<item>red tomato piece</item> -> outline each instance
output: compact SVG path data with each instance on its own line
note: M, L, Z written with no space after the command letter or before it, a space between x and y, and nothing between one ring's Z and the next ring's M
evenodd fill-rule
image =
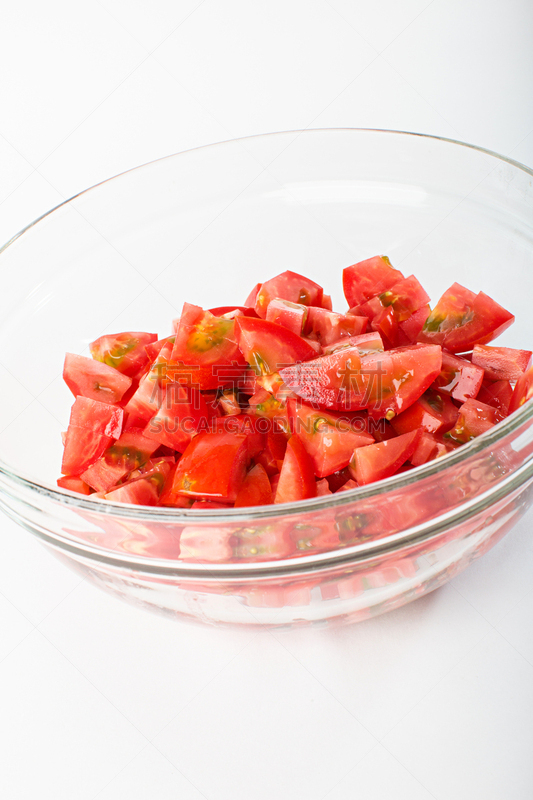
M127 475L145 464L158 447L158 443L146 437L140 429L131 429L121 434L119 438L108 447L104 454L81 474L81 478L90 486L98 492L107 492Z
M338 471L326 477L328 484L332 493L334 493L344 485L347 481L351 480L350 473L348 467Z
M271 429L270 422L245 413L228 417L222 417L213 421L213 431L243 434L247 436L247 442L249 457L251 459L255 458L263 450L266 445L267 432Z
M180 459L174 476L173 491L186 496L203 499L210 499L221 502L234 502L243 482L249 458L247 439L246 435L230 432L199 433L193 438Z
M181 495L174 491L174 480L178 465L177 463L171 467L160 496L159 499L159 504L162 506L190 508L194 502L193 498Z
M138 478L130 480L118 487L106 493L105 499L116 502L150 506L158 506L159 498L170 470L170 465L165 462L160 462L156 468Z
M65 358L63 376L65 382L75 397L82 396L108 404L117 404L132 384L132 379L123 374L114 368L87 357L67 353Z
M324 347L323 352L324 355L329 355L340 350L345 349L349 347L356 346L359 353L362 356L372 352L383 352L384 348L382 339L378 332L374 332L364 333L360 335L345 337Z
M416 342L420 334L431 311L429 304L423 306L415 312L403 322L399 323L398 328L397 340L398 346L412 344Z
M397 415L391 420L391 424L397 434L403 434L415 429L421 428L428 433L434 433L445 432L454 426L457 420L459 412L457 408L449 397L433 389L429 389L405 411Z
M511 348L482 345L475 344L473 351L472 363L484 370L486 379L495 381L502 380L515 381L519 379L529 367L531 361L532 351Z
M308 310L308 315L305 330L306 335L317 339L322 346L326 346L343 338L357 336L363 333L366 329L367 321L366 317L356 316L348 314L344 315L333 312L322 308L311 306Z
M391 286L390 288L379 294L379 299L383 307L393 307L397 322L400 323L407 321L413 314L423 307L426 307L429 302L430 298L414 275L412 275L407 278L401 280Z
M374 439L371 435L354 427L348 418L338 414L318 410L297 400L291 399L287 402L292 432L300 439L312 461L314 473L318 478L323 478L348 466L353 455L355 448L373 443Z
M149 365L152 365L155 360L165 345L169 342L173 344L175 340L175 334L146 345L144 348L149 360ZM169 348L169 357L172 350L172 348Z
M218 399L218 405L224 415L239 415L242 411L241 405L239 401L238 393L233 389L225 389Z
M159 409L146 426L145 435L150 439L174 449L181 453L185 450L194 435L199 432L210 430L213 419L218 416L218 412L212 403L208 402L205 396L194 387L184 386L177 384L169 384L166 388L164 398Z
M261 388L249 399L249 410L256 416L269 421L271 425L263 427L265 431L271 428L276 429L278 428L286 432L289 432L289 426L286 402L282 399L278 399L270 392Z
M285 434L279 431L271 430L266 435L266 443L263 449L255 458L256 462L262 465L270 478L278 474L281 470L287 447L287 438Z
M481 291L477 295L455 282L442 296L428 318L418 339L422 342L439 344L454 353L468 351L476 344L484 344L494 339L512 324L514 316Z
M513 394L513 388L509 381L498 381L494 382L488 381L484 381L476 397L482 403L492 406L498 410L504 419L509 414L509 410Z
M103 335L89 345L92 358L107 365L132 378L137 377L148 365L148 356L144 347L157 341L157 334L141 332L125 332L116 334Z
M491 428L501 419L496 409L483 403L476 399L469 399L460 407L457 421L453 429L452 429L444 436L455 442L462 444L467 442L475 438Z
M391 288L394 284L403 279L403 274L392 267L387 256L375 256L343 269L343 288L346 299L350 308L361 305L371 298Z
M126 427L144 427L157 412L162 402L164 395L164 386L169 379L169 361L173 346L173 336L169 338L163 346L146 375L141 378L138 388L124 408L127 415Z
M80 477L74 476L63 476L57 480L57 485L62 488L82 494L87 495L91 494L91 487L86 484Z
M355 480L351 478L339 488L336 493L350 491L358 487L359 483Z
M242 315L247 316L256 317L257 315L254 309L246 305L244 306L226 306L213 308L209 309L209 313L216 317L223 317L227 315L233 316L236 314L233 312L240 312Z
M290 271L286 271L262 284L256 297L255 310L259 317L265 319L268 306L272 299L279 298L307 306L322 306L323 288L306 277Z
M240 319L254 319L247 317L239 317L232 319L217 317L197 306L185 302L171 358L174 363L174 380L192 385L203 390L215 389L232 384L241 377L247 365L239 349L235 333L236 322Z
M255 307L257 296L262 285L262 283L257 283L250 293L244 303L244 306L254 309L255 314Z
M448 395L461 402L476 397L482 384L484 376L484 371L464 358L442 351L442 368L440 373L436 378L432 386L440 392Z
M438 443L430 433L423 432L415 449L409 460L413 467L422 465L432 460L438 456L439 452L439 447Z
M301 500L316 496L316 485L312 462L303 445L298 437L293 436L288 440L285 456L281 470L274 501L276 504Z
M330 488L328 481L326 477L323 478L316 481L316 496L325 496L333 494Z
M429 386L441 369L441 350L439 346L416 345L411 347L399 348L381 353L370 353L361 359L356 347L344 350L281 370L280 375L288 389L309 402L339 410L351 410L367 408L373 418L385 417L389 418L409 407Z
M517 380L509 406L509 414L518 409L533 396L533 367L531 367Z
M331 311L333 310L332 303L332 299L330 295L324 294L323 294L321 306L325 309Z
M80 396L75 401L72 407L69 424L66 436L62 464L62 474L70 476L78 476L83 472L102 455L113 440L119 438L122 428L124 412L118 407Z
M265 470L260 464L256 464L247 474L237 495L235 502L235 507L254 506L267 505L273 503L271 485L267 474Z
M281 325L299 336L303 334L308 313L308 309L305 305L296 303L279 298L273 298L270 302L267 308L266 315L266 320Z
M422 433L421 428L388 440L356 449L350 465L350 472L359 485L365 485L394 475L398 470L411 456L414 452Z
M311 346L299 336L283 327L267 320L244 317L235 319L235 332L240 349L246 360L259 376L278 372L282 366L308 360L314 357L315 353Z

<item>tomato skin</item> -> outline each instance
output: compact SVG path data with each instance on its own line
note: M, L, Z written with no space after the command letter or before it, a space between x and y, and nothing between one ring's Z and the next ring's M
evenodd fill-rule
M367 318L348 314L344 315L340 314L321 308L311 306L308 310L308 315L305 330L306 336L315 337L323 347L346 337L350 337L359 335L365 332L367 324Z
M238 346L235 334L235 327L237 319L253 319L245 316L232 319L216 317L209 312L186 302L183 309L171 357L173 364L174 379L202 390L208 390L231 385L241 377L247 366Z
M422 433L421 428L388 440L356 449L350 465L350 472L359 485L365 485L392 476L411 456L414 452Z
M103 335L89 345L92 358L116 369L123 374L133 378L137 377L148 365L148 356L145 350L146 346L157 341L157 334L141 332L124 332L120 333Z
M146 438L141 429L131 429L121 434L119 438L108 447L103 455L83 472L80 477L97 492L107 492L129 473L145 464L158 447L158 443Z
M384 349L383 342L378 332L370 332L358 335L342 338L324 347L323 351L323 355L330 355L340 350L355 346L361 356L366 355L371 352L383 352Z
M350 266L343 270L343 288L346 299L350 308L361 305L373 297L391 288L394 284L403 279L403 274L391 266L389 259L385 256L375 256Z
M438 433L445 432L454 426L457 420L459 412L457 408L449 397L429 388L423 395L405 411L396 416L391 420L391 424L397 434L402 434L418 428L422 429L428 433Z
M189 497L233 503L244 480L249 459L247 437L242 434L227 432L213 432L211 433L200 433L192 439L178 463L173 482L172 491Z
M448 394L456 400L463 402L477 396L484 378L484 371L479 367L462 358L443 350L441 371L433 383L433 387L443 394Z
M235 320L235 333L241 351L248 364L259 374L267 375L277 372L280 366L308 360L314 357L315 353L312 347L299 336L280 325L263 319L257 319L246 317L240 317Z
M62 474L69 476L78 476L103 454L112 441L119 438L122 428L124 412L120 408L80 396L75 401L72 407L69 424L66 436L62 464Z
M316 496L316 483L311 460L300 440L293 435L288 441L285 456L281 470L274 501L277 504L287 502L292 502Z
M348 466L356 447L367 445L374 442L373 436L352 425L349 419L339 414L317 410L311 406L291 398L288 402L288 408L292 433L299 438L311 459L315 476L319 478L324 478Z
M276 297L307 306L321 306L323 294L323 288L306 277L290 271L286 271L262 284L256 297L255 310L258 316L265 319L269 303Z
M117 404L132 384L132 379L123 374L114 368L93 359L73 354L67 353L65 359L63 373L63 379L75 397L80 395L95 400L109 404Z
M483 369L486 378L493 381L504 380L515 381L519 379L528 368L531 361L532 351L501 347L496 347L484 345L475 345L473 350L472 361L473 364Z
M514 316L481 291L478 295L455 282L442 296L428 318L423 329L418 338L420 342L439 344L453 353L470 351L475 344L486 344L501 334L514 320Z
M267 474L265 470L260 464L256 464L247 474L237 495L235 502L235 507L255 506L272 504L273 500L270 482Z

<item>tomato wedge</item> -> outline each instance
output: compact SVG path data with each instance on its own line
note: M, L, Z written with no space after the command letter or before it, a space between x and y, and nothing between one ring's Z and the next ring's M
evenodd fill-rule
M293 436L288 440L285 456L281 470L274 501L276 504L301 500L316 496L316 483L311 459L298 437Z
M146 437L140 429L131 429L121 434L119 438L108 447L104 454L81 474L82 480L98 492L107 492L127 475L145 464L158 447L158 443Z
M367 318L363 316L345 315L336 313L325 309L311 306L308 310L308 316L305 329L306 336L314 337L319 341L322 346L326 346L343 338L357 336L365 332L367 325Z
M433 387L443 394L447 394L459 401L464 402L468 399L476 397L482 384L484 376L483 369L462 358L443 351L441 372L435 379Z
M235 507L266 505L273 503L270 481L264 468L258 463L248 472L238 493L235 502Z
M493 382L488 381L484 381L479 391L475 398L484 404L492 406L498 410L503 417L508 416L513 394L513 388L509 381L502 380Z
M100 337L90 344L90 351L93 359L116 369L123 374L133 378L137 377L148 365L149 357L146 351L145 347L157 341L157 334L141 332L124 332L115 334L108 334Z
M166 387L164 398L157 412L148 423L145 430L145 436L157 443L165 445L182 453L197 432L210 430L213 419L218 416L218 412L212 403L208 402L204 394L193 387L171 384Z
M266 313L266 320L281 325L291 331L300 336L303 334L308 313L308 309L305 305L296 303L279 298L274 298L268 305Z
M502 380L517 381L527 369L531 361L532 351L511 348L482 345L475 345L473 350L472 359L473 364L483 369L487 379L495 381Z
M485 344L498 336L512 324L514 316L484 293L475 294L458 283L454 283L442 296L428 318L418 338L420 342L439 344L454 353L470 351L475 344Z
M249 365L254 369L256 373L265 375L275 373L285 365L308 360L316 356L313 348L299 336L280 325L266 320L247 317L240 317L235 320L235 333L240 349Z
M453 429L452 429L444 436L453 441L461 444L466 443L480 435L495 425L502 418L494 407L485 404L476 399L469 399L460 407L457 421Z
M132 384L132 379L123 374L116 369L105 364L83 356L67 353L65 358L63 374L63 379L75 397L82 396L109 404L117 404Z
M167 477L171 468L169 463L162 461L152 471L148 472L137 478L130 480L106 493L106 499L116 502L152 506L158 505L159 499Z
M346 299L350 308L361 305L373 297L391 288L394 284L403 279L403 274L393 268L387 256L376 256L349 266L343 270L343 288Z
M460 413L452 400L446 395L433 389L429 389L405 411L394 417L391 422L392 426L397 434L402 434L415 429L421 428L428 433L436 433L445 432L454 426Z
M118 407L80 396L78 396L73 404L66 436L62 464L62 474L69 476L78 476L103 454L112 441L119 438L122 428L124 412Z
M276 297L307 306L322 306L323 288L306 277L290 271L286 271L262 284L256 297L255 310L258 316L265 319L269 303ZM248 305L249 298L244 305Z
M349 419L339 414L318 410L298 400L291 399L287 402L292 431L301 441L311 459L315 475L321 479L348 466L353 455L355 448L373 443L374 439L371 435L352 425Z
M247 440L246 435L230 432L213 432L209 433L200 433L192 439L178 463L173 482L172 491L186 496L203 499L211 499L223 502L234 502L244 480L249 459Z
M364 485L392 476L411 456L415 450L422 434L422 430L418 429L388 440L356 449L350 464L350 472L359 485Z

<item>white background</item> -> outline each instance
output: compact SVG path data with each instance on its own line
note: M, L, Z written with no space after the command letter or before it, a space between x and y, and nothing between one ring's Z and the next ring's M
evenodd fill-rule
M171 800L347 800L354 797L375 800L529 800L533 795L533 553L531 512L497 547L448 586L397 612L350 628L301 632L233 632L174 623L128 606L88 586L7 519L0 519L0 795L3 800ZM0 238L2 242L42 212L87 186L138 164L190 147L249 134L309 127L381 127L437 134L485 146L533 166L533 8L530 0L269 0L92 0L36 2L3 4L0 58Z

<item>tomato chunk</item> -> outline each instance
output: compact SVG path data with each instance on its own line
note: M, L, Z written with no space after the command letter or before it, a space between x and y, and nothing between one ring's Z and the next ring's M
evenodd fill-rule
M287 443L287 447L281 470L274 501L277 504L287 502L292 502L316 496L316 483L311 460L299 438L292 436Z
M193 387L170 384L166 387L164 398L157 412L148 423L145 430L145 436L157 443L165 445L182 453L197 432L210 430L212 419L218 416L218 412L213 403L209 403L205 395Z
M405 411L394 417L391 421L392 426L397 434L402 434L415 429L421 428L428 433L435 433L444 432L453 427L460 412L449 397L433 389L429 389Z
M194 437L186 449L177 465L172 490L177 493L191 497L217 500L223 502L234 502L243 483L249 458L246 435L229 432L212 432L210 433L201 433Z
M496 409L483 403L476 399L469 399L460 407L457 421L454 427L445 436L455 442L463 444L475 438L491 428L501 419Z
M274 298L269 304L267 308L266 317L267 321L279 324L291 331L300 336L303 334L308 312L307 306L279 298Z
M299 336L280 325L266 320L241 317L235 320L235 333L241 350L246 360L258 375L265 375L277 372L285 365L308 360L314 357L315 353L312 347Z
M270 481L264 468L258 463L248 472L238 493L235 502L235 507L266 505L273 503Z
M492 381L504 380L517 381L527 369L531 362L532 351L511 348L482 345L475 345L473 350L472 363L483 369L485 373L485 377Z
M317 477L322 478L342 469L350 463L355 448L373 443L373 437L353 424L348 418L338 414L318 410L300 401L289 399L288 404L289 413L293 434L300 439L312 461L314 473Z
M306 336L315 337L323 347L344 338L356 336L365 332L367 324L367 318L362 316L346 315L339 314L322 308L310 306L305 330Z
M448 395L461 402L476 397L482 384L484 376L483 369L462 358L443 351L442 356L442 366L440 374L436 377L433 386L440 392Z
M346 299L350 308L361 305L373 297L387 290L403 278L403 274L393 268L387 256L376 256L345 268L343 272L343 288Z
M107 492L127 475L145 464L158 447L158 443L146 437L140 429L131 429L121 434L119 438L108 447L104 454L81 474L81 478L90 486L98 492Z
M62 474L70 476L78 476L103 454L112 441L119 438L122 428L124 412L118 407L80 396L75 401L72 407L69 425L67 431L62 463Z
M265 319L269 303L275 298L281 298L289 301L307 306L320 306L322 303L323 291L322 287L306 277L290 271L286 271L262 284L256 297L255 310L259 317Z
M361 356L365 355L371 352L383 352L384 349L383 342L378 332L370 332L359 335L342 338L324 347L323 352L324 355L329 355L337 351L351 347L356 346L358 351Z
M67 385L75 397L82 396L109 404L117 404L132 384L132 379L123 374L114 368L87 357L67 353L64 364L63 377Z
M350 464L350 472L359 485L364 485L392 476L412 455L422 434L422 430L418 429L388 440L356 449Z
M454 353L468 351L476 344L484 344L494 339L510 326L514 320L514 316L484 293L475 294L458 283L454 283L442 296L428 318L419 337L419 341L438 344Z
M533 367L530 367L518 380L514 389L512 397L509 406L509 413L511 413L518 409L533 396Z
M144 348L157 341L157 334L141 332L124 332L115 334L108 334L100 337L90 344L90 350L92 358L109 366L130 377L135 378L148 366L149 356Z
M502 418L506 417L509 413L510 406L513 395L513 388L509 381L484 381L476 397L477 400L487 405L492 406L498 410Z
M137 478L128 481L107 493L106 492L105 499L115 502L152 506L158 505L159 498L167 477L170 471L170 465L165 462L161 462L153 470Z
M91 494L91 487L86 484L81 478L74 476L63 476L57 480L57 485L62 488L82 494L87 495Z

